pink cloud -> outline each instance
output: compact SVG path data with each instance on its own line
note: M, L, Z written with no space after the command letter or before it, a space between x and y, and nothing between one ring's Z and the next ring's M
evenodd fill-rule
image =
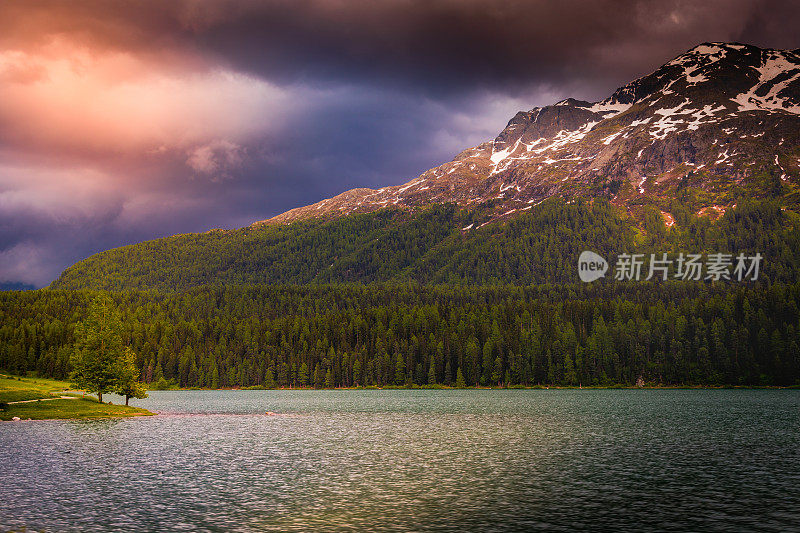
M53 41L52 47L57 47L61 55L52 55L50 46L42 51L0 50L0 76L4 97L0 102L0 123L4 130L4 141L27 149L129 155L163 148L182 150L222 138L239 143L280 126L292 107L289 95L283 90L267 82L219 68L185 71L147 62L145 58L120 52L97 52L66 42Z
M231 173L242 166L245 155L243 148L236 144L226 140L215 140L203 145L192 148L187 152L188 156L186 163L197 173L208 176L214 181L221 181L232 177Z

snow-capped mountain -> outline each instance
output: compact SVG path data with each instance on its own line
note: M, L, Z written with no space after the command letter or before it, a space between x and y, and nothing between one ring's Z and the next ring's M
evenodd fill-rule
M529 208L548 197L602 196L630 210L649 203L659 206L668 224L673 220L666 202L689 190L702 193L699 212L721 213L742 197L770 195L793 197L800 182L800 50L782 51L740 44L706 43L691 49L651 73L620 88L605 100L596 103L567 99L552 105L517 113L495 139L463 151L449 162L429 170L405 184L379 189L355 189L312 205L288 211L265 222L285 223L307 218L368 212L389 206L408 207L447 202L468 206L491 201L496 218Z

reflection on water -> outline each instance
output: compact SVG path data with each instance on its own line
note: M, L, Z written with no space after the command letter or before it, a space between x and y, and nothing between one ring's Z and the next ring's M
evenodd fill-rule
M785 530L800 525L800 391L594 391L215 391L155 392L134 404L160 412L158 417L113 420L21 422L0 424L3 459L0 463L0 530L23 526L50 531L205 531L418 530L473 531L545 528L556 530L638 529L675 530Z

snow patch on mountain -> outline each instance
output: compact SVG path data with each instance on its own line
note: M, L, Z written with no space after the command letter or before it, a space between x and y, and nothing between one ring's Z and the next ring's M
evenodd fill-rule
M702 82L708 81L708 79L703 73L697 74L694 73L701 69L698 67L696 68L685 72L686 81L687 81L689 85L696 85Z
M617 102L613 102L610 98L601 102L596 103L591 106L585 107L580 107L581 109L585 109L589 111L603 115L604 120L622 113L628 110L632 104L628 104Z
M788 86L800 79L800 64L795 55L791 61L786 53L773 50L762 63L760 67L753 67L759 72L759 82L747 91L736 96L732 100L740 105L738 111L780 110L800 114L800 106L781 94ZM766 94L758 94L764 92L763 89L768 89Z
M576 130L560 130L554 137L552 143L541 148L532 150L535 154L540 154L546 151L553 150L558 150L570 144L575 143L583 139L586 135L599 122L590 122Z

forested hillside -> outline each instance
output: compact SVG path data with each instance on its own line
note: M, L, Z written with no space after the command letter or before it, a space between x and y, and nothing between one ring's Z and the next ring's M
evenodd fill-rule
M709 217L696 217L677 202L671 207L676 223L668 229L656 205L640 206L636 218L625 215L603 199L570 203L555 198L507 221L486 223L488 207L466 210L451 205L434 205L415 211L394 209L327 220L309 220L286 225L259 225L237 230L175 236L101 252L67 269L50 287L62 289L128 289L172 291L208 284L286 284L414 281L424 284L509 284L570 283L577 280L575 265L581 250L593 250L604 256L632 252L760 252L766 256L764 280L793 282L800 267L800 224L794 211L782 211L777 202L742 202L714 224Z

